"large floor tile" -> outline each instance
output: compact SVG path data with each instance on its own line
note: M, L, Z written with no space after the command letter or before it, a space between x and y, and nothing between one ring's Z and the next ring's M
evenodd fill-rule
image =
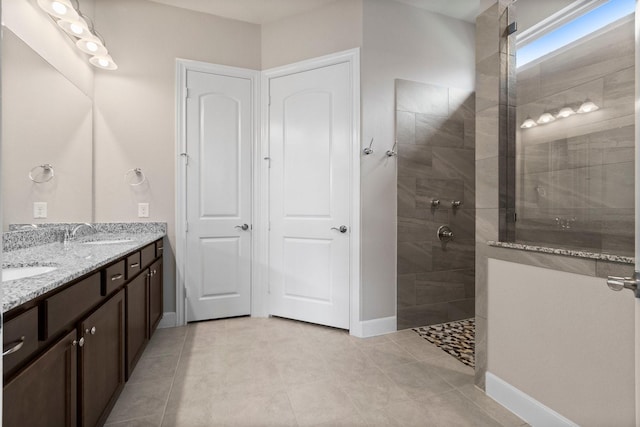
M383 342L379 344L363 347L363 352L374 361L376 365L382 368L415 362L416 360L410 353L400 347L392 341L387 342Z
M129 383L154 380L169 379L173 379L178 364L179 354L167 354L169 355L153 356L152 357L144 355L138 362L129 380Z
M453 390L453 386L446 382L442 377L438 375L437 371L425 363L426 362L417 362L390 367L384 370L388 377L401 389L409 396L414 399L428 397L440 393Z
M450 392L441 394L422 400L424 410L430 426L439 427L501 427L500 423L495 420L477 406L470 400L457 391Z
M108 418L107 423L111 423L136 419L151 416L157 416L162 414L165 408L171 387L173 378L159 380L142 382L136 383L127 383L122 393Z
M120 422L105 424L105 427L161 427L163 415L161 414L158 415L150 416L129 420Z
M327 381L320 382L296 386L289 388L287 392L299 425L304 426L312 425L322 423L329 423L358 415L358 411L349 398L347 393L331 382Z

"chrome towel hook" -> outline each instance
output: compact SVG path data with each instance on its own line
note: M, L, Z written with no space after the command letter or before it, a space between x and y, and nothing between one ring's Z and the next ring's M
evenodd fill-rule
M374 140L374 138L371 138L371 140L369 146L363 149L363 153L366 155L369 155L373 153L372 145Z
M54 178L54 167L50 164L45 164L36 166L30 170L28 176L33 182L38 183L44 183L49 181ZM38 168L42 168L43 170L42 174L37 177L40 179L34 178L33 174Z
M387 156L389 157L393 157L397 156L397 152L395 151L397 144L397 140L395 140L394 144L391 150L387 150L386 153Z
M127 184L131 186L138 186L142 184L146 181L146 177L140 168L134 168L127 171L124 176L124 179Z

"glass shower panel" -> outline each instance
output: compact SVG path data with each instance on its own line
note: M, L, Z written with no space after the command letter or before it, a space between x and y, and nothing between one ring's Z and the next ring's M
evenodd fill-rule
M634 97L635 77L634 0L555 2L549 9L535 0L519 0L514 3L520 18L516 46L516 86L517 98L516 121L516 242L545 246L574 248L597 252L634 255L634 157L635 131Z

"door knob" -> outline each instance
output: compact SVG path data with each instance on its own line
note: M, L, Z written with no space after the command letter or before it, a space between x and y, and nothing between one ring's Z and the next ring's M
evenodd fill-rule
M343 234L347 232L348 230L347 226L343 225L342 224L339 228L333 227L331 227L331 230L336 230Z
M242 229L240 230L247 231L249 229L249 225L245 223L245 224L235 226L235 228Z

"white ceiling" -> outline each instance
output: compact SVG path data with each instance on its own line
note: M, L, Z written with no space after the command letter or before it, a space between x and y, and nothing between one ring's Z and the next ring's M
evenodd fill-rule
M318 8L338 0L150 0L162 4L211 14L223 17L258 24L274 21ZM403 3L474 23L481 0L395 0Z

